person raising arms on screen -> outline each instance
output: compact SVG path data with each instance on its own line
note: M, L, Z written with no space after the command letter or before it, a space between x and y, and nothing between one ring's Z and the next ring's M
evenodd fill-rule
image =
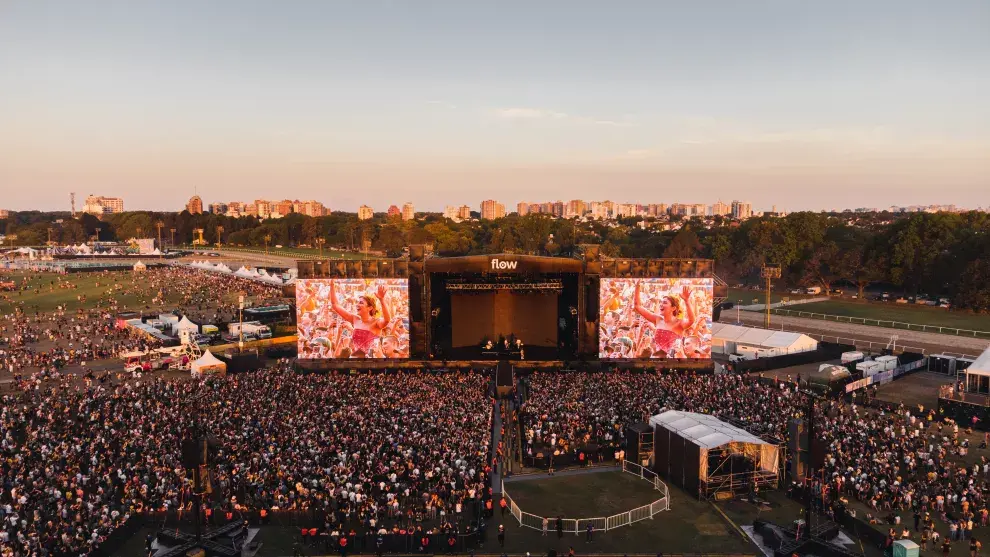
M349 312L338 303L335 286L331 281L330 300L333 311L354 328L351 338L351 357L363 358L371 356L370 350L374 342L381 334L391 319L390 311L385 301L386 289L383 284L379 284L373 296L365 293L358 297L356 314Z
M690 300L691 291L687 285L683 286L681 297L670 295L663 296L660 304L659 313L654 313L648 310L642 305L641 294L641 282L636 282L634 296L634 308L640 315L655 326L654 341L656 349L662 351L666 357L671 357L677 341L684 336L695 320L695 309Z

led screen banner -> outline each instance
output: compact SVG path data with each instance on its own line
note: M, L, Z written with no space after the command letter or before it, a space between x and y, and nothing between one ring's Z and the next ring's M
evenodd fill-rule
M600 359L658 359L711 358L713 278L602 278L600 282L599 351Z
M298 338L298 357L302 359L344 359L355 358L392 359L409 357L409 295L408 278L367 279L299 279L296 283Z

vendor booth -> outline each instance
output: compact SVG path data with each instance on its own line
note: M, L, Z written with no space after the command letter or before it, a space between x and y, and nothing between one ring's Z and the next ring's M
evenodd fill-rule
M222 376L226 374L226 364L217 358L207 349L203 356L191 363L191 372L193 377L204 377L210 375L215 375Z

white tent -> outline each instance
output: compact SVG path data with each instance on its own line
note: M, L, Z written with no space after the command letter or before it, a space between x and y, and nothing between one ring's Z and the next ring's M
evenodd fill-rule
M217 358L207 349L202 356L191 364L191 369L192 375L196 377L209 374L215 374L224 375L226 372L226 364Z
M818 341L806 335L799 333L771 330L720 323L712 323L712 352L717 354L750 353L760 357L769 357L802 352L813 351L818 348Z
M976 360L965 369L965 386L967 392L986 394L990 394L990 347L988 347Z
M140 261L139 261L133 265L133 270L136 271L145 271L147 268L146 264Z
M189 331L195 333L199 333L199 326L188 319L187 317L183 316L179 321L172 326L174 334L178 336L182 331Z

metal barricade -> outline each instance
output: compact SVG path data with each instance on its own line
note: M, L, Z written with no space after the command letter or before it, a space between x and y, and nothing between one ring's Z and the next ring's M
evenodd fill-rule
M662 496L650 504L608 517L602 517L575 519L561 519L562 531L569 533L579 534L586 531L589 524L597 531L607 531L647 519L651 519L658 513L669 510L669 492L667 486L660 480L659 476L647 468L631 462L623 461L621 469L623 473L628 473L649 482L658 493ZM506 490L504 479L502 485L502 495L507 500L511 513L521 526L537 530L543 530L544 517L522 511ZM557 517L546 517L548 531L556 530Z

